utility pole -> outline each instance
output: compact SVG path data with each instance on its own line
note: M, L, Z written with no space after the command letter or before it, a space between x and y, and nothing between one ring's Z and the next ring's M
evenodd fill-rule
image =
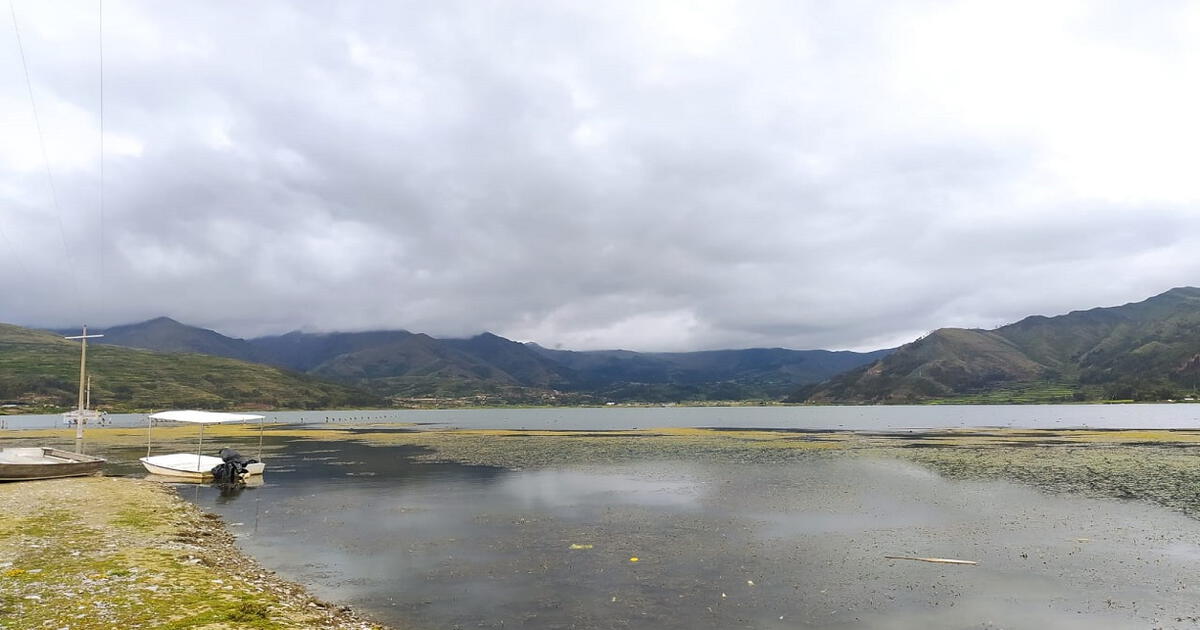
M87 335L87 327L85 323L82 335L65 337L67 339L81 339L81 347L80 377L77 409L73 416L76 427L76 452L82 454L83 425L89 416L87 408L90 403L90 389L86 372L87 339L103 337L103 334Z

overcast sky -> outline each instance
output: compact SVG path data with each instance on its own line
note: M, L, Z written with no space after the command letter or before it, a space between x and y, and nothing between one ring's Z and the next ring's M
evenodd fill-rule
M44 160L9 7L0 14L0 321L38 326L110 325L164 315L240 337L303 330L409 329L445 337L488 331L553 347L679 350L765 346L861 350L894 345L941 326L993 327L1023 317L1133 301L1200 280L1200 9L1195 2L751 2L549 2L131 2L104 1L104 210L100 211L100 25L96 2L13 0L48 160Z

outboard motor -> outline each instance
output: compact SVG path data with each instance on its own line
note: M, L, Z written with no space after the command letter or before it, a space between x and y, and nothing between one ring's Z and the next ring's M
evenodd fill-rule
M245 458L238 452L228 448L223 448L218 451L218 455L224 462L215 466L211 470L215 483L228 484L241 483L248 474L246 465L257 462L257 460Z

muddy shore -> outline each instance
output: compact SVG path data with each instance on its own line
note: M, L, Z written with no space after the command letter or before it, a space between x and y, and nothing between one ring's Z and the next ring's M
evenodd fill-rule
M381 628L346 609L313 598L300 586L280 578L240 552L218 516L204 513L180 498L168 486L136 479L91 477L0 484L0 629L69 628L74 630L124 628L224 628L370 630Z
M767 512L794 500L808 508L786 517L788 523L843 494L795 494L819 482L798 482L798 471L849 465L847 479L879 469L878 488L890 488L898 471L920 480L903 492L933 505L956 501L962 489L882 461L913 463L944 478L978 482L1013 481L1064 496L1060 499L1016 493L1012 505L1028 505L1029 517L995 514L1006 523L995 535L1028 530L1031 541L1052 535L1066 541L1025 555L1070 566L1087 549L1106 550L1071 571L1091 577L1128 572L1157 527L1189 549L1190 523L1154 516L1137 536L1124 539L1127 524L1147 518L1137 504L1156 504L1194 518L1200 514L1200 473L1193 464L1200 453L1200 432L1185 430L1125 431L1067 430L955 430L878 433L835 431L681 429L618 431L418 430L394 425L305 427L269 426L266 457L283 444L349 442L371 448L406 447L418 460L493 467L508 471L575 470L588 477L609 470L652 462L702 462L712 467L708 487L723 487L727 479L761 479L731 484L714 506L747 502L737 513ZM104 478L4 485L0 494L0 629L140 627L379 628L347 611L317 601L304 589L270 574L237 550L228 529L163 487L133 479ZM509 539L491 541L501 550L513 540L621 539L625 557L659 547L661 556L690 559L691 547L673 548L675 541L716 531L714 523L698 517L690 530L662 529L656 516L622 508L597 523L565 524L553 519L521 521ZM145 432L127 428L90 431L89 450L110 458L109 474L132 474L136 469L135 449L144 450ZM1052 530L1036 530L1046 514L1074 496L1135 500L1127 508L1104 508L1088 528L1075 529L1071 509L1090 510L1090 504L1063 510ZM734 547L719 556L696 558L697 568L667 566L651 580L660 587L710 564L742 565L741 553L772 557L755 547ZM1093 619L1113 614L1108 608L1148 597L1145 593L1121 597L1111 586L1102 599L1066 599L1079 605L1068 613ZM1185 624L1171 612L1195 615L1164 582L1149 591L1164 598L1152 619ZM937 531L933 538L947 542L957 535L964 555L979 558L986 545L964 533L984 526ZM247 450L257 444L255 429L223 426L209 435ZM449 590L479 567L452 565L427 578ZM64 431L22 431L0 442L4 446L64 438ZM520 548L513 554L538 560L529 572L546 571L561 551ZM554 581L585 592L600 583L573 568ZM189 445L189 433L156 430L155 449ZM988 563L1020 576L1027 559L1014 551L1013 557L987 557ZM794 563L820 556L830 540L822 534L811 549L794 543ZM925 567L903 567L891 580L920 584ZM888 544L854 559L868 567L900 539L889 533ZM795 608L810 623L827 624L824 602L812 609ZM935 607L944 597L932 591L911 606ZM930 531L904 545L914 553L945 551L919 547ZM1139 569L1134 582L1147 584L1164 576ZM611 611L597 610L590 625L605 628ZM304 457L336 464L329 452L314 450ZM959 582L955 586L992 590L992 582ZM650 606L654 598L603 600ZM984 493L1009 492L1000 486L968 486ZM662 614L679 616L672 602L663 601ZM656 566L652 557L636 565L647 572ZM829 557L825 564L844 567L846 559ZM890 604L881 600L875 613L887 614ZM488 526L499 531L510 525L502 519ZM337 601L343 593L316 590ZM1115 628L1130 619L1112 618ZM862 490L857 482L846 492Z

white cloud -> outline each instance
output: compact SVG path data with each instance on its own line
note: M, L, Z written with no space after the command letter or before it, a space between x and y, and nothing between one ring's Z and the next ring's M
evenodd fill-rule
M63 217L61 232L49 198L15 38L0 27L0 220L9 243L0 254L0 285L51 287L0 306L0 320L33 325L74 325L79 302L96 305L89 324L120 323L166 314L240 335L307 329L405 328L450 336L490 331L551 346L661 350L748 346L865 348L945 325L994 325L1026 315L1130 301L1200 278L1200 183L1190 171L1199 144L1200 10L1190 3L952 3L759 2L327 4L105 3L106 215L99 219L98 65L95 14L67 4L16 2ZM78 293L66 275L68 252L90 271Z

